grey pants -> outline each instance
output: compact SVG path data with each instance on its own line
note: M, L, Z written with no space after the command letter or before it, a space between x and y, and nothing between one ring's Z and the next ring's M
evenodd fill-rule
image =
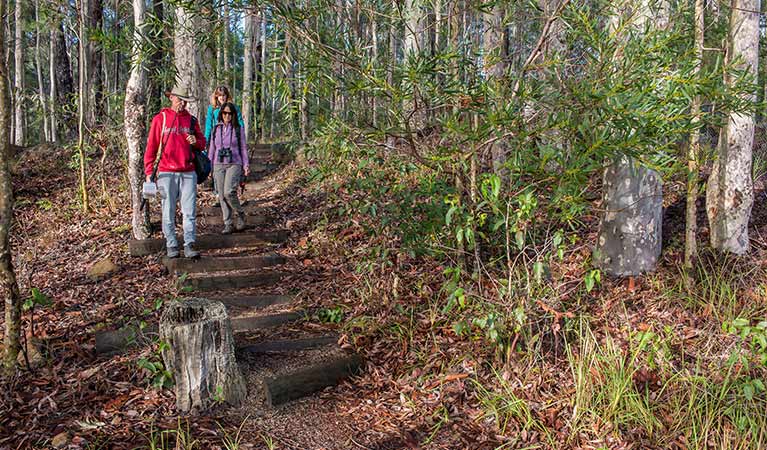
M239 215L243 215L243 210L239 200L237 192L243 172L242 166L238 164L215 164L213 172L214 180L220 203L223 216L223 222L225 226L232 226L232 213L234 212Z
M166 247L171 248L178 248L178 244L175 229L176 203L180 199L183 222L183 235L184 245L193 244L196 239L196 203L197 177L195 171L189 172L159 172L157 180L157 184L162 196L162 229L166 239Z

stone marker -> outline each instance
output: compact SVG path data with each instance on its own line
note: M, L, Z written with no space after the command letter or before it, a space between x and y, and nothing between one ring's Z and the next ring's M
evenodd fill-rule
M166 367L174 376L177 408L181 413L202 412L217 403L224 402L233 406L241 405L246 393L246 387L235 358L232 328L225 307L221 302L199 298L192 298L170 303L163 312L160 324L160 339L168 345L163 347L162 355Z
M604 192L603 206L605 210L593 256L595 266L612 276L634 276L654 270L661 253L662 237L662 182L658 173L639 164L636 160L625 155L620 155L605 171L603 188Z

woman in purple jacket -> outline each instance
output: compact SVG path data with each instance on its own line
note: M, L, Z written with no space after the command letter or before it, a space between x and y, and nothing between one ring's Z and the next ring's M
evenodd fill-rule
M235 213L234 222L234 229L241 232L245 227L244 212L239 200L237 192L241 179L250 173L246 139L243 128L238 120L236 107L231 103L225 103L221 108L215 125L211 133L209 156L213 166L213 174L223 215L224 228L222 234L232 234L233 211Z

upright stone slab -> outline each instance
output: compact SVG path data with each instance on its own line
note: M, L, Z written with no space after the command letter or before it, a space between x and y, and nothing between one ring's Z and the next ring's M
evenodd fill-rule
M174 376L178 410L183 413L204 411L215 403L225 402L233 406L240 405L246 394L246 387L235 358L232 328L223 302L199 298L191 298L170 303L163 312L160 324L160 339L167 344L162 351L164 363Z
M615 276L634 276L654 270L661 253L662 238L662 182L657 172L641 166L632 158L621 154L606 170L604 176L604 213L596 246L593 257L595 265L607 274Z

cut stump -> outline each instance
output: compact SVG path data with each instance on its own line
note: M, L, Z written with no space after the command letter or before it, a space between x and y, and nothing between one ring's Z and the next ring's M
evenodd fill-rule
M362 358L356 354L335 357L321 364L314 365L294 372L265 380L266 399L269 406L276 406L294 400L321 390L327 387L336 385L344 379L358 372L362 365Z
M235 407L241 404L246 395L246 387L235 358L232 328L224 305L220 302L199 298L190 298L182 301L170 303L163 312L160 324L160 339L168 345L163 346L162 355L166 368L174 375L177 409L184 413L195 413L204 411L217 403L224 402Z

